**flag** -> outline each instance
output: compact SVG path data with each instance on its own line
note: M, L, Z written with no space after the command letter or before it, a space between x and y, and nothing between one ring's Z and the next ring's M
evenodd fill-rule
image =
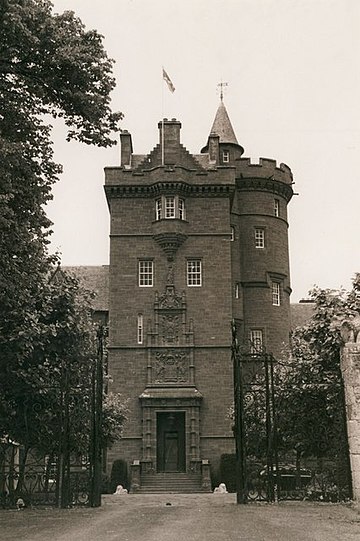
M175 88L170 78L166 72L164 68L162 68L163 72L163 78L167 84L167 85L169 89L172 93L175 91Z

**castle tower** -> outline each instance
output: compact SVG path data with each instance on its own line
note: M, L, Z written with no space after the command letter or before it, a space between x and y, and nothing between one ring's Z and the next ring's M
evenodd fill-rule
M207 143L199 155L191 155L181 143L181 123L175 119L159 121L159 143L146 156L134 154L131 135L124 131L121 135L121 166L105 168L105 189L111 217L110 246L109 372L113 380L111 390L129 398L130 418L122 440L108 452L109 466L116 457L141 464L141 473L200 472L209 459L215 472L222 454L233 452L234 442L228 411L233 401L233 379L231 357L231 320L235 318L244 341L251 339L251 347L263 347L278 356L289 335L289 271L286 206L292 195L292 176L289 167L264 158L257 165L242 157L244 150L237 140L224 104L221 100Z
M236 165L236 193L233 203L231 216L234 239L233 258L233 281L235 285L234 318L243 320L244 340L249 339L252 343L264 348L276 357L280 356L284 345L288 344L290 329L290 281L288 239L287 205L292 196L292 175L290 170L284 163L277 167L274 160L261 158L258 164L252 164L249 159L241 158Z
M293 180L290 168L284 164L277 167L276 160L261 158L258 164L252 164L249 158L242 158L244 150L238 143L225 106L221 99L207 143L201 152L209 154L214 146L212 141L217 140L216 164L235 168L235 193L231 205L231 223L232 245L231 256L232 264L233 316L237 323L242 342L248 342L251 350L263 348L276 356L280 356L283 346L288 343L290 328L290 286L287 205L293 194L292 186Z

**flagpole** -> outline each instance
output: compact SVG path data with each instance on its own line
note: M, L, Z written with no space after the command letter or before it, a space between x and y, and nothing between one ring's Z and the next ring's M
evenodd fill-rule
M161 140L162 152L162 164L164 167L165 163L165 154L164 149L165 145L164 128L164 85L163 83L162 90L162 136ZM166 82L169 89L172 94L175 90L175 87L172 82L170 78L164 68L163 66L162 69L162 79Z
M164 161L165 156L164 151L164 83L163 74L162 77L162 135L161 139L162 155L162 166L164 166ZM163 73L163 67L162 69L162 75Z

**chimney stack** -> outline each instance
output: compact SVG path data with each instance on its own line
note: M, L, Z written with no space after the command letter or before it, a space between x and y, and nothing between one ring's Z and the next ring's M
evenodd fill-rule
M175 119L169 120L165 118L163 121L158 123L160 138L160 144L161 150L164 154L164 165L174 165L179 162L180 146L180 135L181 123ZM162 132L164 128L164 137ZM164 144L164 149L162 148Z
M208 140L208 149L210 162L215 165L219 165L219 139L220 139L218 135L214 133L210 133Z
M126 130L122 130L120 134L121 150L121 166L125 168L130 168L131 166L131 158L133 151L131 134Z

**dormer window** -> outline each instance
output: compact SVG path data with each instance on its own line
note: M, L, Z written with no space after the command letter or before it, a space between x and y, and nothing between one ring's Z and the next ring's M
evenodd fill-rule
M176 196L162 196L155 201L155 214L156 220L167 219L176 219L185 220L185 203L184 199L180 198Z
M230 159L229 155L229 151L227 150L223 150L222 155L223 163L229 163Z

